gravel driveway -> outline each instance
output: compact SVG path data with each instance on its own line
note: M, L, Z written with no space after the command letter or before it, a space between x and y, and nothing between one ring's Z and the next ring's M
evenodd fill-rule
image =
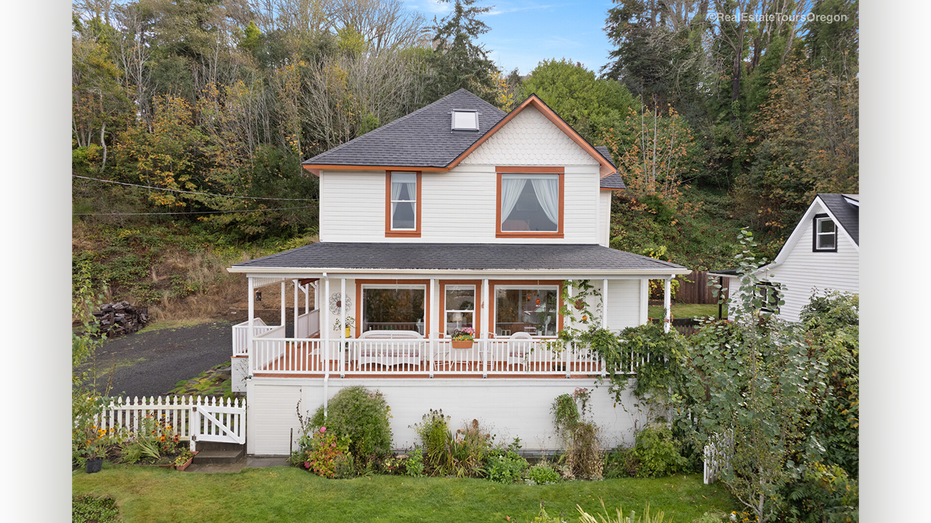
M191 379L206 370L221 363L229 363L232 350L232 322L216 321L188 327L168 328L151 331L144 329L136 333L107 341L97 349L98 391L103 392L112 367L110 395L136 397L166 395L179 381Z

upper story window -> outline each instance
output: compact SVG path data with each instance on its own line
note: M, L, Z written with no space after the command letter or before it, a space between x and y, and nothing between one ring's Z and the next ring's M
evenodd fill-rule
M814 217L813 226L813 251L818 251L837 252L837 226L827 214L819 214Z
M505 167L498 167L498 204L497 237L563 237L564 168L544 167L527 168Z
M421 174L417 172L389 172L387 176L386 227L386 236L407 236L420 237L420 216Z
M451 130L456 131L479 131L478 118L478 113L474 110L463 110L457 109L452 112Z

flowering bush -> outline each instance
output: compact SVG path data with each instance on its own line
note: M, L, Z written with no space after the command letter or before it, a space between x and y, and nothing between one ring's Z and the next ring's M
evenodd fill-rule
M311 443L311 449L305 452L304 468L322 477L331 478L339 477L338 472L342 469L340 465L351 461L352 457L349 448L350 441L348 437L337 438L332 432L327 433L326 427L321 427L314 433Z
M475 332L473 328L469 327L464 328L455 330L453 334L452 341L474 341L474 336Z

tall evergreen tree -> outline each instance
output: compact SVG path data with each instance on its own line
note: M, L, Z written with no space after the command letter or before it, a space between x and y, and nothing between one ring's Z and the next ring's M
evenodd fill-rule
M489 11L492 6L484 7L474 6L475 0L455 0L451 14L438 22L434 17L434 51L430 61L434 76L431 91L434 100L462 88L467 89L491 103L495 101L495 76L499 71L488 55L488 51L475 41L479 36L488 32L488 26L476 17Z

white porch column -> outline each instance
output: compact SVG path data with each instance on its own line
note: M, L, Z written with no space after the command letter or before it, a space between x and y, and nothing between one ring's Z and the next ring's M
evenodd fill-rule
M249 365L249 373L250 375L254 374L253 365L254 360L253 357L254 350L253 346L254 314L254 300L255 294L254 281L252 277L248 277L248 312L247 341L247 350Z
M323 321L320 329L322 336L323 350L321 350L325 372L325 379L329 377L329 359L330 339L331 329L329 329L330 321L330 311L327 302L330 292L330 280L325 272L323 275L323 302L322 315Z
M339 358L340 377L345 377L345 358L341 352L345 349L346 331L346 278L344 277L340 279L340 332L340 348L338 352Z
M293 315L294 333L294 337L297 338L299 309L298 308L299 281L295 278L293 281L294 290L293 305Z
M601 328L606 330L607 326L608 302L608 279L603 279L602 298L602 309Z
M671 277L667 277L664 281L664 332L669 332L671 325Z
M479 313L481 316L484 328L480 334L480 338L482 341L482 347L485 348L490 333L494 327L489 304L489 279L482 279L481 302L481 309Z
M438 341L439 314L443 312L439 310L438 287L437 282L435 278L431 278L429 290L430 294L430 306L429 311L430 317L429 326L430 334L428 363L430 371L430 377L433 377L434 354L439 350Z
M319 309L319 298L320 284L319 280L310 284L314 290L314 310Z
M280 303L280 318L281 320L280 325L285 327L286 321L286 302L285 298L286 292L286 283L283 279L280 284L280 290L281 294Z

